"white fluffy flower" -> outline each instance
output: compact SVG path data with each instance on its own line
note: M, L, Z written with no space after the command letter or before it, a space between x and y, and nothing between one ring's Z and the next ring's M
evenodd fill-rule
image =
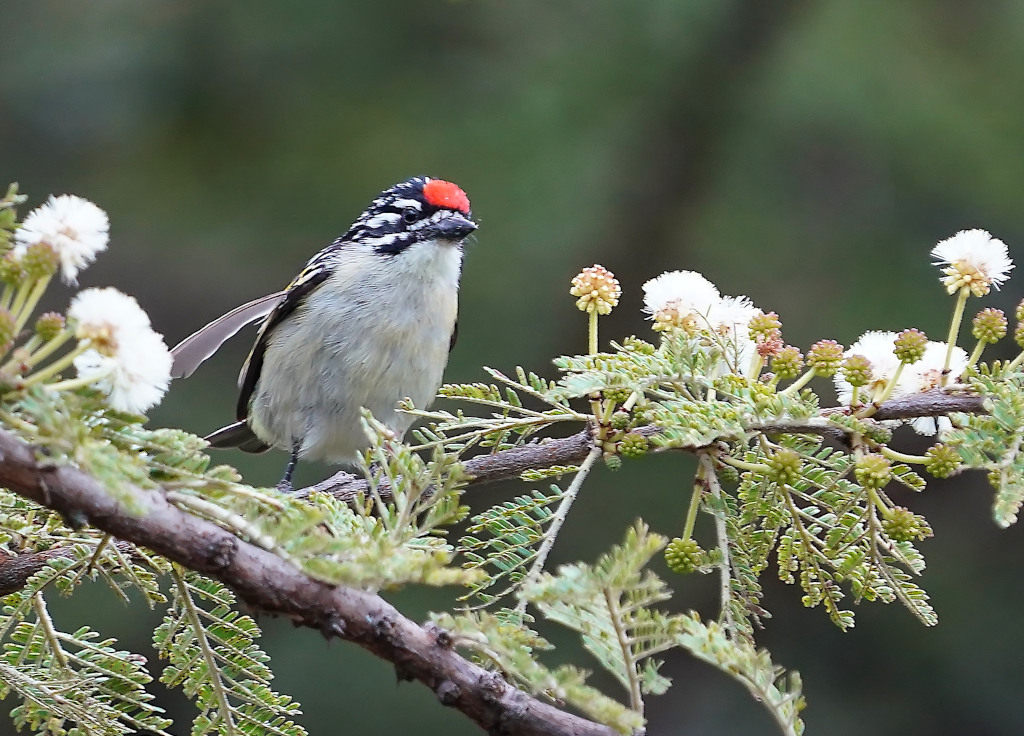
M76 324L77 337L89 342L91 348L75 359L75 367L80 377L96 376L96 386L109 396L110 405L118 410L140 414L158 403L169 386L172 357L161 336L152 330L148 316L133 298L110 287L87 289L74 296L67 314Z
M943 370L949 343L929 341L927 345L922 359L916 363L906 366L898 382L898 388L903 388L905 394L923 392L942 386ZM920 434L930 436L935 435L937 430L941 433L952 429L952 424L947 417L918 417L911 425ZM951 380L955 380L966 370L969 360L968 354L961 347L954 347L950 360L949 375Z
M705 315L707 326L714 331L731 336L736 340L749 339L749 326L750 320L761 312L746 296L730 297L726 296L711 304Z
M51 196L48 201L28 214L15 234L15 254L19 255L36 243L45 243L54 249L58 256L64 281L75 284L79 271L94 261L97 254L106 249L109 237L109 220L107 214L92 202L73 195Z
M119 350L121 343L130 341L134 335L151 331L149 317L134 298L110 287L104 288L92 288L81 291L72 299L67 316L76 323L76 335L81 339L90 339L93 347L105 354L112 355Z
M961 231L949 238L939 242L930 253L936 260L936 265L945 266L942 271L946 276L941 280L951 295L967 286L975 296L982 296L988 293L992 285L998 288L1007 278L1014 265L1008 254L1007 246L1001 241L992 237L989 232L979 229Z
M762 313L746 296L723 297L711 305L706 315L706 327L723 338L722 345L726 353L725 358L730 367L744 373L748 370L756 352L756 345L750 337L749 324L753 317ZM703 320L698 319L698 326L702 327Z
M844 354L845 359L853 355L861 355L871 363L871 379L863 388L862 399L868 400L878 390L888 385L896 374L900 364L893 351L897 332L868 331L861 336ZM848 405L852 398L853 388L846 380L841 370L833 378L840 402ZM900 387L898 383L892 394L895 398Z
M698 316L706 317L713 306L721 300L718 289L701 274L691 271L674 271L664 273L644 284L644 311L651 315L655 322L655 329L665 329L669 327L703 327L694 319Z
M95 385L108 396L110 406L121 411L139 414L143 413L159 402L168 388L172 363L172 357L160 334L149 329L132 332L130 338L121 342L116 353L112 355L105 355L91 348L75 359L74 364L79 376L85 378L96 376Z
M906 393L914 393L926 391L943 386L942 374L949 343L929 341L926 346L922 360L905 367L899 383L905 385ZM949 379L955 382L968 366L969 358L965 350L959 347L954 347L951 357L949 371Z
M872 331L865 334L845 352L843 356L861 355L868 359L872 368L871 381L864 387L863 400L868 401L872 395L888 386L899 370L900 362L893 353L897 333ZM922 359L913 364L905 365L889 395L890 399L916 394L940 387L948 343L928 341ZM933 417L920 417L911 424L919 434L932 435L936 434L936 423L940 432L952 428L949 418L939 417L937 423ZM969 360L967 353L962 348L954 347L951 358L949 375L955 379L966 370ZM835 386L841 403L848 404L852 397L852 388L839 371L834 377Z

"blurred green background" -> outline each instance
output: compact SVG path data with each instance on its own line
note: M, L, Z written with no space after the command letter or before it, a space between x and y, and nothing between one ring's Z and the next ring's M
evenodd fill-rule
M602 325L604 339L651 334L640 313L641 283L667 269L699 269L728 294L745 294L783 317L787 340L804 348L825 336L849 345L863 330L915 326L942 340L951 305L927 256L934 242L968 226L990 229L1021 260L1024 226L1020 195L1024 174L1024 3L721 0L407 1L38 0L4 5L0 60L0 179L19 181L35 206L51 193L73 192L99 203L112 217L112 246L82 278L82 285L114 285L137 296L171 344L230 307L283 286L312 253L342 232L378 191L413 174L455 180L467 190L482 228L465 261L460 338L447 373L451 380L480 380L483 363L509 371L518 363L550 374L550 357L585 348L585 323L566 290L578 268L599 262L616 272L625 290L622 304ZM803 610L798 590L767 580L767 605L775 614L760 638L779 662L804 674L810 734L1021 733L1024 728L1021 528L999 531L990 519L991 492L980 477L935 484L919 498L896 497L929 517L937 536L921 545L931 565L923 580L941 616L939 627L925 630L898 606L860 605L856 629L841 635L819 610ZM302 701L312 734L477 733L475 727L415 683L397 686L392 668L351 646L263 618L280 688ZM684 456L660 456L594 475L555 550L555 561L595 557L639 515L670 536L682 525L692 465ZM737 684L680 654L665 665L677 686L649 702L650 734L775 734L769 718ZM189 381L176 383L151 422L205 433L232 417L234 376L250 344L239 338ZM106 591L92 587L54 609L60 625L88 620L142 652L157 614L120 607ZM678 579L676 606L715 615L714 580ZM276 482L286 457L225 454L256 485ZM406 591L391 598L417 618L451 600L448 592ZM984 303L1010 310L1022 295L1019 278ZM191 708L174 693L164 700L186 730ZM472 492L478 505L522 489L514 486ZM317 480L329 469L307 465L297 481ZM51 305L63 308L69 294L54 292ZM904 448L920 451L924 443L907 435Z

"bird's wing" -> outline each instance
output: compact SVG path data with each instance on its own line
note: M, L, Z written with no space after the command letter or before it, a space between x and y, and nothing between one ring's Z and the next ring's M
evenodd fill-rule
M277 307L286 296L286 291L279 291L239 306L226 314L208 324L179 343L172 351L173 361L171 373L173 378L183 378L192 375L199 365L213 355L221 345L234 335L243 327L264 317Z
M241 421L248 417L249 403L260 375L268 339L275 327L298 307L308 294L327 279L331 272L315 257L282 293L282 298L277 302L272 311L261 326L254 345L241 370L239 377L240 392L236 409L236 418Z

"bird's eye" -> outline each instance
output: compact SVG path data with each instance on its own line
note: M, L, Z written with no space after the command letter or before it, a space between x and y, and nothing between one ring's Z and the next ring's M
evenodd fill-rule
M410 207L404 210L402 214L403 219L405 223L411 223L415 221L420 213L414 208Z

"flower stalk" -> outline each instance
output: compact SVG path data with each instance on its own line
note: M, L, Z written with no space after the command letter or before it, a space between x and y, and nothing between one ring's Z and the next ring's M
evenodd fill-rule
M953 354L963 317L967 300L971 292L969 286L965 286L960 288L951 321L947 342L947 349L942 371L941 385L945 386L948 382L949 376L949 372Z

